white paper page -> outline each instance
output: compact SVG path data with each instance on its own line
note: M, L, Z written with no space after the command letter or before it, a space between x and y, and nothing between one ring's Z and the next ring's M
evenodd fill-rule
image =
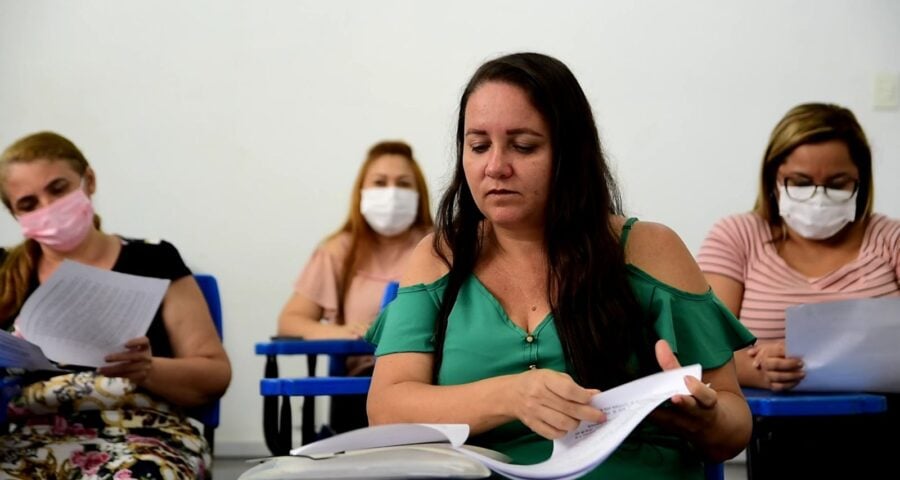
M16 322L24 338L41 347L46 356L60 364L67 364L97 367L105 364L104 356L124 350L124 345L128 340L145 335L168 287L168 280L124 274L96 268L66 260L58 268L26 301Z
M38 370L63 371L55 366L48 360L39 347L21 338L15 336L5 331L0 330L0 367L13 368L20 368L28 370Z
M448 442L455 447L461 446L467 438L469 433L469 426L465 424L393 424L369 427L340 434L291 450L291 455L313 455L332 454L345 451L400 445L443 442Z
M238 480L275 480L298 479L310 480L353 479L367 479L390 480L409 478L430 478L467 479L486 478L491 475L491 471L477 460L464 456L446 442L441 444L415 445L361 450L322 459L292 456L271 458L243 473Z
M591 424L584 422L562 439L554 441L553 452L548 460L534 465L513 465L491 459L473 452L463 451L468 455L481 461L494 471L513 479L561 479L576 478L600 464L610 455L644 418L659 405L675 394L689 394L684 381L685 376L701 377L702 371L699 364L675 369L644 377L596 395L591 404L607 413L607 421L601 424Z
M797 391L862 391L900 393L900 298L882 298L839 301L790 307L786 311L786 355L802 358L806 377L792 390Z

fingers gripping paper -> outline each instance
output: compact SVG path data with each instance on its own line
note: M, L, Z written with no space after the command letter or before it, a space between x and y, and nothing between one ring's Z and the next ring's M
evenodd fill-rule
M122 351L127 340L145 335L168 287L169 280L130 275L96 268L66 260L58 268L26 301L15 323L22 337L39 347L48 358L62 364L102 367L106 355Z
M701 377L700 365L692 365L645 377L596 395L591 403L606 413L607 421L600 424L584 422L562 439L554 441L552 457L543 462L530 465L509 464L509 459L497 452L465 445L469 430L468 425L446 424L400 424L369 427L342 434L292 450L293 457L279 457L267 460L242 474L240 480L334 478L484 478L490 474L486 467L508 478L525 480L578 478L606 460L643 419L659 405L674 395L689 394L684 382L684 376ZM430 450L430 454L422 454L423 449Z

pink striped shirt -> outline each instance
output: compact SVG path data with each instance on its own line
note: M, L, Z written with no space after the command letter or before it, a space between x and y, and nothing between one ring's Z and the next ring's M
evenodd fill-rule
M756 214L746 213L727 217L716 223L702 245L697 260L704 273L720 274L740 282L744 288L743 297L738 316L744 325L760 340L778 340L784 338L785 309L790 306L848 299L900 296L900 221L878 214L872 216L864 234L858 258L821 277L808 278L790 267L776 251L768 224Z

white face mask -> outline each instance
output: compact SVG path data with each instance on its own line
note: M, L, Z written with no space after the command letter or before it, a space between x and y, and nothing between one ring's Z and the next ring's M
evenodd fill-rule
M362 214L371 228L378 233L384 236L395 236L407 230L415 221L418 211L419 194L415 190L393 187L374 187L362 189L360 208Z
M849 223L855 220L857 191L845 201L834 200L826 196L823 188L818 188L810 199L803 201L795 200L788 196L784 186L779 186L779 212L782 218L789 227L803 237L808 239L817 240L829 238L836 234ZM815 189L815 186L807 187L791 187L795 189Z

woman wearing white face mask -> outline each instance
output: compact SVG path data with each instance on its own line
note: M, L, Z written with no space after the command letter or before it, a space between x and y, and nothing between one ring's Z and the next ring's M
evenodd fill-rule
M348 216L342 227L323 241L305 266L294 286L294 291L281 312L278 322L278 335L295 336L310 339L360 338L378 314L382 296L388 283L399 280L414 247L433 227L426 182L408 144L398 141L383 141L371 147L354 183ZM338 432L366 425L365 398L333 397L331 427ZM348 372L352 375L371 371L373 357L351 357L348 361Z
M55 133L43 132L21 138L0 155L0 199L18 222L26 241L10 250L0 248L0 328L10 330L24 302L66 260L123 273L171 280L161 305L144 336L127 341L125 351L107 356L108 366L63 375L30 377L21 394L11 401L10 421L15 427L0 435L0 478L149 478L206 478L210 469L211 451L202 434L185 418L181 408L201 405L221 396L230 382L230 366L198 286L174 246L166 242L152 243L101 232L90 197L96 189L96 176L75 144Z
M699 252L698 261L715 293L759 340L757 344L735 354L739 380L745 386L778 390L791 389L804 375L801 359L785 357L784 338L785 308L792 305L858 298L900 296L900 221L872 212L873 186L871 153L866 137L852 112L839 106L827 104L804 104L791 109L773 130L763 161L759 196L752 212L724 218L714 226Z

